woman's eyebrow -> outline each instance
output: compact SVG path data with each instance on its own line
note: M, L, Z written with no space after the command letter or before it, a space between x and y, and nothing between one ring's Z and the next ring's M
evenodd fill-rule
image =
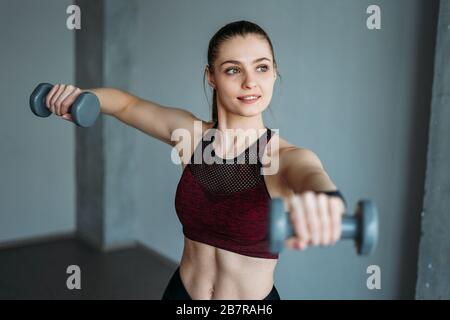
M227 60L223 62L219 65L222 66L222 65L227 63L242 64L240 61L236 60ZM265 60L272 61L268 58L264 57L260 58L259 58L253 61L253 65L254 64L258 62Z

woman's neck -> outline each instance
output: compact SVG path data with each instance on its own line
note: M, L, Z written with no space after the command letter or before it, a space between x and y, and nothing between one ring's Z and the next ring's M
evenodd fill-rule
M238 129L245 130L261 130L266 129L261 116L255 117L241 117L233 119L232 117L222 117L219 115L217 122L218 122L216 126L221 132L225 132L226 129L233 130L240 130Z
M256 141L263 135L266 129L261 119L233 121L228 119L224 120L219 118L214 127L221 132L215 132L215 138L213 142L213 147L215 151L219 150L220 154L225 155L221 158L231 158L227 155L239 154Z

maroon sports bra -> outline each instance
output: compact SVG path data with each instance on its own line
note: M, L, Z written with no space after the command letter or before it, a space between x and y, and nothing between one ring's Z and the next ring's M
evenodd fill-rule
M273 254L269 251L268 234L268 212L270 196L265 183L264 176L259 173L262 165L260 160L264 152L265 147L272 135L272 131L266 127L266 131L255 142L239 155L233 159L223 159L215 155L212 145L207 150L214 161L204 161L202 156L206 147L213 142L215 130L208 130L196 147L189 162L184 169L176 190L175 205L177 215L182 225L184 235L189 239L243 255L260 258L277 259L279 254ZM194 156L199 151L201 163L194 162ZM217 121L213 128L217 128ZM195 160L199 159L197 154Z

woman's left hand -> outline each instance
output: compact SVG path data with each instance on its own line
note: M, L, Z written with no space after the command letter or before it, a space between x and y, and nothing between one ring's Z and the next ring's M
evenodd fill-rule
M323 193L316 193L312 191L305 191L307 192L292 195L286 202L289 213L289 218L294 230L294 236L289 238L285 242L285 246L292 249L305 250L309 245L320 246L334 245L339 239L341 235L341 226L342 216L345 211L345 205L341 198L334 196L329 196Z

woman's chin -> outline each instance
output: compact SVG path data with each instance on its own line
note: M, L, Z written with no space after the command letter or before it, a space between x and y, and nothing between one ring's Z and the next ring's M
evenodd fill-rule
M240 106L239 108L240 112L244 113L247 115L256 115L261 113L268 107L266 106L258 105L254 105L252 106Z

